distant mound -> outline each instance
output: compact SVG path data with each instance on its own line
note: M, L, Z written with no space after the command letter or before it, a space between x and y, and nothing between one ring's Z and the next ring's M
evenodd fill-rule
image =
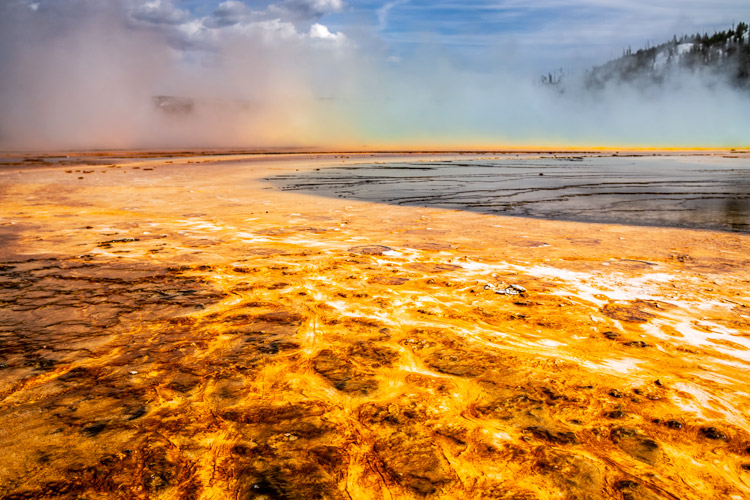
M254 102L238 99L199 99L188 97L183 97L163 95L151 96L152 106L158 111L167 115L176 116L184 116L191 115L196 109L215 112L219 111L228 112L249 112L258 107Z

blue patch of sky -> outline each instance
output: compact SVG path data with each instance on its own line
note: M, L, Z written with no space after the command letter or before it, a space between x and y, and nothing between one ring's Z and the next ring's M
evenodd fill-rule
M347 0L343 11L326 14L320 21L334 32L341 31L354 37L367 32L386 44L392 54L407 55L425 44L442 47L446 53L473 59L481 59L483 49L494 49L505 44L514 44L514 50L526 60L537 59L540 67L545 67L559 59L582 59L589 61L581 64L601 63L603 59L615 57L627 46L642 47L647 41L658 42L671 38L672 30L692 33L697 26L710 32L714 22L719 30L727 27L720 19L743 19L750 11L750 3L738 0L716 0L711 6L695 1L687 1L683 8L666 0L587 0L579 2L572 0ZM198 17L210 15L222 0L175 0L175 4ZM265 10L271 0L243 0L253 10ZM274 4L284 0L273 0Z
M209 15L218 5L221 2L217 0L179 0L174 4L181 8L187 10L196 17L203 17Z
M495 4L483 3L464 5L452 3L413 2L397 5L389 12L387 24L382 32L383 36L394 41L414 41L414 35L421 33L439 34L447 44L481 43L481 40L494 35L505 35L514 34L523 35L536 31L545 24L566 17L575 17L583 13L578 9L568 9L563 12L561 9L541 8L533 10L516 6L510 7L503 7Z

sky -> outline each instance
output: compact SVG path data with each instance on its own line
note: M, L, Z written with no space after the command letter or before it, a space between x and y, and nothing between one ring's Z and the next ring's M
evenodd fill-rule
M726 29L736 22L750 19L750 3L742 0L683 1L665 0L410 0L283 0L279 2L207 0L144 1L154 20L161 18L167 22L178 19L186 23L200 22L209 27L220 19L224 27L244 20L251 9L258 18L292 20L299 29L305 29L309 23L320 23L334 33L340 33L354 40L360 38L380 41L392 59L407 56L427 44L433 44L469 63L480 65L488 63L488 55L499 50L508 51L530 71L545 72L551 67L584 68L619 56L626 46L641 47L648 43L660 42L677 35Z
M574 73L619 56L626 47L638 48L684 34L726 29L738 21L750 21L750 3L745 0L682 1L664 0L361 0L1 0L0 11L0 148L167 147L206 146L285 147L469 146L580 145L736 145L749 130L747 97L694 77L682 79L676 90L647 95L630 88L611 89L594 100L585 95L555 96L538 87L539 76L560 68ZM187 117L154 112L154 95L182 96L194 100L194 110ZM696 121L712 127L699 135L687 125Z

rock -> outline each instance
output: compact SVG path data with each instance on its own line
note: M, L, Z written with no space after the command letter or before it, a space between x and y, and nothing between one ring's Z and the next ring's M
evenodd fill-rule
M619 490L620 491L627 489L637 488L640 484L635 481L625 479L627 480L620 480L615 483L615 489Z
M700 429L700 433L705 437L712 440L728 440L728 436L714 427L704 427Z
M27 360L24 363L25 366L33 366L36 370L47 371L53 369L57 362L55 360L38 357Z
M486 290L491 290L498 294L505 295L518 295L526 293L527 291L524 287L520 285L514 284L504 287L501 285L495 285L487 283L484 288Z
M630 347L637 347L644 348L649 346L649 344L648 344L643 341L630 341L623 344Z

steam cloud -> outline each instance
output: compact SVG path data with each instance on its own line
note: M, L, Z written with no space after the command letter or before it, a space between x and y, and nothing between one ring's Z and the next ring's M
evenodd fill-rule
M750 127L750 100L747 93L729 86L723 80L698 73L674 74L667 85L644 88L616 83L592 93L572 83L563 94L544 86L520 69L524 62L495 56L481 68L470 68L442 54L439 47L426 45L414 55L401 60L388 59L386 49L371 32L338 33L321 24L324 14L345 8L341 0L284 0L258 11L237 0L224 1L209 17L197 18L166 0L67 0L5 0L0 6L0 147L6 149L200 147L316 147L324 148L557 146L562 145L741 146L747 144ZM155 96L176 96L189 99L191 106L160 109Z

